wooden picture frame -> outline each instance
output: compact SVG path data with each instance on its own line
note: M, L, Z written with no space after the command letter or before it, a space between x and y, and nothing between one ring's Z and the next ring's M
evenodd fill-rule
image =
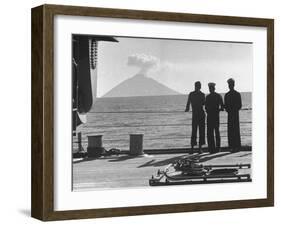
M31 213L32 217L45 221L58 220L92 218L122 216L152 214L157 214L181 212L244 208L274 206L274 19L236 17L177 13L143 11L118 9L83 7L54 5L43 5L32 9L32 118L32 188ZM259 199L190 203L183 203L164 205L142 206L115 208L82 209L63 211L54 211L54 141L53 137L54 131L54 34L54 15L60 15L113 18L177 22L202 23L209 24L263 27L267 29L267 198Z

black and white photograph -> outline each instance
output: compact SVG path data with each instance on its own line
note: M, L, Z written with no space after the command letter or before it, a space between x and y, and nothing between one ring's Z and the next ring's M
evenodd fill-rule
M72 191L83 191L107 189L152 188L158 186L191 186L199 184L207 187L214 183L252 183L252 103L253 69L253 43L206 40L193 40L138 37L106 36L91 34L72 34L72 174Z

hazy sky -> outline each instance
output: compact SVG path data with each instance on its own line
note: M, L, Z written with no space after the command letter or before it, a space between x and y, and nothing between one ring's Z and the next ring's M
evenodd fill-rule
M104 42L99 42L98 53L98 80L97 93L98 97L102 96L118 84L140 72L145 73L147 77L150 77L178 92L186 94L194 89L194 82L198 80L202 82L202 92L208 93L208 82L215 82L217 91L224 92L228 91L226 80L231 77L236 80L236 89L239 91L252 91L252 44L198 41L154 39L132 38L121 38L117 37L118 43Z

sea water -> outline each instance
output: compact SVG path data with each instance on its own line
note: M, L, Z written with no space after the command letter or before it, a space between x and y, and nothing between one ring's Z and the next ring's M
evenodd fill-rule
M185 112L188 95L171 95L169 96L153 96L131 97L98 98L94 104L91 110L87 115L87 123L81 125L77 128L77 132L82 132L82 145L86 150L87 144L87 136L96 135L102 135L103 146L107 149L114 148L118 148L122 150L129 150L129 138L130 134L143 134L143 145L144 149L162 149L185 148L190 147L191 127L191 120L192 112ZM251 94L250 92L241 93L242 101L242 108L240 112L240 128L242 145L251 146L252 111ZM220 114L220 124L221 146L227 146L227 113L223 110ZM73 151L77 150L77 137L73 136Z

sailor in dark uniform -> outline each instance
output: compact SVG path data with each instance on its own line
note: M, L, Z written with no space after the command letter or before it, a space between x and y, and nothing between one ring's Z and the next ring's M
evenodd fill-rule
M190 109L190 104L192 108L192 125L191 146L191 152L193 152L193 149L196 144L197 146L197 130L199 127L199 153L201 153L201 148L205 143L205 113L203 109L203 107L205 103L205 95L204 93L200 91L201 87L201 83L198 81L196 82L195 83L195 91L189 93L188 99L185 112L186 111L187 113Z
M219 117L219 112L224 109L223 108L223 101L221 95L215 92L215 83L210 83L208 84L210 93L206 98L205 107L207 114L207 134L208 150L210 153L214 153L219 152L221 140L220 142L220 135L219 126L220 122ZM214 136L215 134L215 138L214 140Z
M227 80L229 89L229 92L225 94L224 101L225 105L225 110L227 111L228 115L227 123L228 144L230 148L233 152L238 152L241 146L240 128L239 115L239 110L240 110L242 106L242 102L240 93L235 90L234 89L235 83L234 79L231 78Z

